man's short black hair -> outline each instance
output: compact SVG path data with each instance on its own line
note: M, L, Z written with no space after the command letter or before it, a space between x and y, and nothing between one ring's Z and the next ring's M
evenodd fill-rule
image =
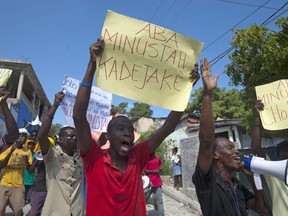
M118 115L120 116L117 116L111 119L108 124L107 128L107 132L111 132L111 130L112 126L115 121L116 120L120 118L125 118L129 120L130 120L127 116L123 115Z
M67 126L62 128L61 128L59 132L59 137L63 137L65 135L66 131L71 129L74 130L76 129L73 127Z
M288 146L288 140L285 140L281 142L276 146L276 153L278 157L280 156L280 152L283 148L287 148Z

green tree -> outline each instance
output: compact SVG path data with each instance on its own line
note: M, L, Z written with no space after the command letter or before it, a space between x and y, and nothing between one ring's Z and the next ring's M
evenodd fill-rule
M252 108L256 99L255 88L256 86L265 84L282 79L287 79L288 75L288 17L284 18L281 18L276 21L276 27L278 27L279 31L272 30L262 25L253 24L248 28L241 30L236 30L231 44L235 49L229 56L231 63L227 65L225 73L229 76L232 84L234 85L243 87L243 98L245 109L249 111L249 114L244 116L245 120L244 123L246 128L249 128L253 115Z
M246 112L242 98L242 93L236 89L227 90L224 88L218 88L214 91L213 96L213 114L215 119L219 118L224 119L242 119L244 115L245 116L247 112ZM188 105L186 110L184 111L187 113L192 113L199 116L201 112L202 108L202 102L203 88L202 87L198 89L197 89L190 99L190 103Z
M127 114L128 116L131 120L133 122L141 118L142 117L150 118L152 116L153 112L150 107L150 105L143 103L135 102L134 105L134 107L130 109L130 110Z
M127 109L126 111L128 104L128 102L122 102L117 105L119 106L115 106L114 104L114 108L116 112L116 113L125 114L127 114Z
M59 134L59 132L62 127L62 125L58 123L54 124L52 124L50 131L49 136L54 137L54 136Z

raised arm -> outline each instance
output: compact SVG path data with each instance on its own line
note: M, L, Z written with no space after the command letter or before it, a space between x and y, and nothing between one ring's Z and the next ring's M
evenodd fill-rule
M203 95L203 104L200 119L199 138L200 144L198 156L198 164L201 171L205 176L207 174L212 164L213 158L213 151L214 137L215 139L214 133L215 133L213 112L212 105L212 101L213 91L217 86L218 74L212 77L210 68L210 64L208 60L204 58L205 59L200 61L201 65L200 67L202 76L203 88L204 86Z
M104 39L98 39L96 43L92 44L90 47L90 58L85 75L79 87L76 99L73 110L73 117L74 123L77 133L77 137L79 145L80 150L84 156L89 152L92 142L91 130L88 122L86 118L87 109L89 103L91 90L93 79L96 69L96 56L100 56L103 51L104 47Z
M261 157L265 157L265 153L263 149L261 147L261 124L260 113L264 108L264 104L260 101L262 100L257 100L254 107L255 111L255 116L253 128L251 138L251 147L254 153L258 155L257 156Z
M183 112L171 111L166 119L166 120L162 127L159 128L148 140L148 146L150 153L151 154L155 152L156 150L167 136L169 136L175 129L177 125L183 114ZM189 77L194 86L196 84L199 79L198 65L196 64L195 63L195 67L191 70L190 77Z
M9 152L6 157L2 160L0 162L0 170L6 167L10 158L12 154L16 148L16 143L13 144L13 146L12 144Z
M8 107L7 100L9 93L5 87L1 87L0 91L0 95L1 101L0 99L0 104L3 114L5 118L5 123L8 133L9 134L5 135L5 141L8 143L13 143L17 140L19 136L19 132L17 124L11 112Z
M261 147L261 124L260 113L264 108L264 104L260 101L262 100L257 100L254 106L255 113L254 122L251 138L251 147L253 151L257 156L261 157L265 157L265 153ZM247 201L247 207L253 210L259 214L260 215L269 215L264 200L264 195L263 190L257 190L253 177L251 173L245 169L243 169L244 174L246 175L252 187L253 191L255 195L255 199L251 199Z
M171 111L168 116L165 122L148 140L148 145L150 154L154 153L156 150L167 136L173 132L183 114L183 112Z
M61 91L57 93L56 92L53 105L51 106L38 132L38 140L40 145L41 151L43 155L46 155L48 151L51 144L48 138L54 116L58 108L64 97L64 93Z

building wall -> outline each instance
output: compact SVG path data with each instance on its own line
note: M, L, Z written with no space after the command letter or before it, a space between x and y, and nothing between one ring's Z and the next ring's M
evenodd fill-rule
M3 68L11 69L12 73L9 79L7 84L7 88L10 93L9 97L7 100L8 105L16 121L19 128L26 126L28 122L32 122L36 117L38 115L41 121L46 116L50 103L41 85L31 64L27 62L17 61L4 59L0 59L0 67ZM7 131L6 128L3 114L2 114L0 110L0 135L4 135ZM40 126L29 126L27 129L30 131L38 128Z
M28 123L28 120L32 119L33 117L32 109L31 109L25 101L25 100L21 98L19 103L17 107L18 107L18 113L17 124L19 128L25 127Z
M197 200L197 198L194 185L192 182L192 174L194 173L197 161L197 157L199 149L199 144L198 133L194 133L188 138L180 140L180 152L181 156L182 174L182 182L183 188L182 192L186 194L187 196L192 198L193 200Z
M140 119L133 123L134 127L137 131L137 132L142 133L148 130L149 130L150 126L152 126L154 124L154 120L151 118L140 118Z
M283 140L282 138L274 137L271 137L267 138L262 138L261 140L261 144L263 148L267 148L274 147ZM246 134L241 134L240 132L240 137L242 145L241 144L241 149L249 149L251 145L251 136L249 136Z

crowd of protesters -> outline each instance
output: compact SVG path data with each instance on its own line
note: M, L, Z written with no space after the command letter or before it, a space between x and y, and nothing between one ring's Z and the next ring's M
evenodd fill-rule
M2 137L0 152L0 167L1 171L0 192L0 216L5 216L5 208L9 205L15 216L23 215L23 208L26 203L31 203L30 215L71 215L75 216L90 215L133 215L142 216L146 215L146 203L143 188L142 177L143 171L152 178L157 176L157 184L152 185L153 191L156 195L159 214L164 215L161 187L162 183L160 176L161 161L155 152L165 138L174 131L184 112L171 111L162 126L146 140L134 146L135 134L133 124L127 116L121 115L115 115L109 123L106 132L101 138L109 142L109 148L103 149L93 137L86 115L89 102L92 84L96 70L96 57L102 54L105 44L103 39L98 39L98 41L90 46L90 58L88 62L87 69L80 84L73 111L73 118L75 127L66 126L61 129L57 137L57 143L61 148L55 148L55 141L49 135L54 116L65 95L62 91L55 94L55 99L38 131L29 132L25 127L19 129L7 105L6 101L9 94L5 88L0 89L0 104L5 120L7 134ZM222 137L215 138L215 131L212 104L213 92L217 86L218 75L212 76L209 62L206 58L200 61L200 68L204 90L203 95L203 106L201 114L199 136L200 144L196 170L193 176L193 182L196 187L196 193L204 215L246 215L246 209L250 208L260 215L267 215L267 212L262 191L255 188L251 173L245 172L254 190L253 194L231 175L232 171L242 171L243 165L240 160L239 153L232 142ZM173 151L172 161L174 168L175 187L178 191L181 184L181 161L176 147ZM197 64L191 70L190 79L198 81L200 77ZM259 144L255 150L259 151Z

